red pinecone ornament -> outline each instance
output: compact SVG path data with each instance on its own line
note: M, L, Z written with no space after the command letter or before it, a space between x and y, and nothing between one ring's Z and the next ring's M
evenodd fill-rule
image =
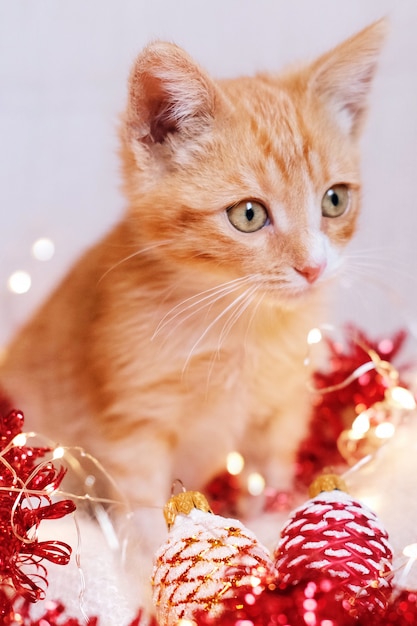
M355 614L360 614L364 611L380 612L386 608L391 591L392 551L388 541L388 535L373 512L343 491L333 487L331 491L324 491L315 496L293 512L282 530L279 544L275 554L277 568L282 582L295 584L306 579L314 580L315 575L327 575L335 582L335 588L345 600Z

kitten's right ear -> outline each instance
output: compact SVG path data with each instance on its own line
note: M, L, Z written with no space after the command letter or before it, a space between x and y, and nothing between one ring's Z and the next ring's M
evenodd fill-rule
M385 40L388 28L387 19L381 19L350 38L319 58L311 67L311 73L313 77L313 88L326 104L343 130L354 137L359 134L367 107L367 101L370 88L382 47Z
M214 114L216 88L210 78L191 58L186 52L174 44L162 42L156 42L149 45L137 58L130 76L129 87L129 96L126 120L131 137L149 145L164 143L168 136L173 140L177 134L186 137L194 137L208 126Z

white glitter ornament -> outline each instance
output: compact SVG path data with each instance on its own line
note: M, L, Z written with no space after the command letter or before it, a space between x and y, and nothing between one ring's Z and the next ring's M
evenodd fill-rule
M258 541L253 533L237 520L224 518L211 513L207 502L203 496L197 492L185 492L171 498L166 508L166 518L170 529L168 539L156 553L152 582L156 617L160 626L173 626L180 619L191 619L197 611L207 611L212 617L221 614L223 599L235 597L237 588L243 585L258 586L262 577L276 574L269 552Z

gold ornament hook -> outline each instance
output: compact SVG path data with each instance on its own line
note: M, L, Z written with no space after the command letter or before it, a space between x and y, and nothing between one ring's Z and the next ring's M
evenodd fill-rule
M184 486L181 480L177 479L172 484L171 496L164 508L164 517L169 530L172 527L178 514L188 515L193 509L198 509L205 512L212 513L210 506L205 496L201 493L197 491L187 491ZM177 483L181 484L182 491L174 496L173 492Z
M184 484L181 479L176 478L172 483L171 488L171 496L174 496L176 486L179 485L183 493L187 492L186 491Z
M315 479L312 483L309 488L309 495L311 499L323 492L329 492L335 490L343 491L348 492L347 486L345 482L339 475L335 474L322 474Z

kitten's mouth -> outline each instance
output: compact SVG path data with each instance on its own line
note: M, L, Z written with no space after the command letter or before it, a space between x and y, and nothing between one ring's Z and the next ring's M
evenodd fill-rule
M287 292L278 295L279 300L286 304L291 305L291 304L296 305L302 302L310 297L314 293L317 291L313 286L309 286L303 289L298 289L290 290Z
M283 285L281 282L272 281L264 285L264 294L267 299L276 304L290 308L298 305L309 298L313 293L317 292L318 282L302 285Z

